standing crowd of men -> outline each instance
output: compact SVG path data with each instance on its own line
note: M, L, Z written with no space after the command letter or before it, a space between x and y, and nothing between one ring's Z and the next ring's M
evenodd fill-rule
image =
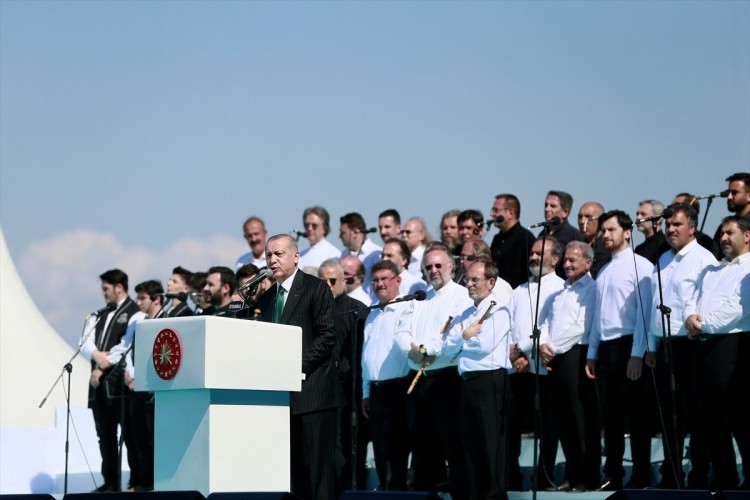
M219 265L197 274L175 267L165 290L157 279L136 285L136 302L128 296L128 276L116 268L100 275L106 307L90 319L81 350L92 362L90 397L102 458L103 492L120 489L116 427L121 426L131 472L129 490L153 489L153 401L148 393L134 392L132 347L140 320L196 314L209 314L301 326L303 391L291 394L291 491L303 498L324 499L367 484L366 445L371 440L380 490L449 491L453 499L507 498L507 491L521 489L523 482L519 461L522 434L533 430L541 446L533 484L538 490L577 491L653 487L722 490L750 487L750 415L740 396L750 382L750 368L741 362L750 345L750 172L728 176L727 207L729 211L712 238L698 231L700 201L690 193L679 193L669 206L650 198L639 203L635 223L627 213L590 200L579 207L577 230L569 223L574 198L564 191L548 191L538 236L520 225L521 202L511 193L496 195L487 221L479 210L451 210L442 216L439 239L434 241L420 216L403 221L395 209L383 210L378 221L383 248L374 242L362 216L354 211L340 217L341 252L328 239L332 225L327 209L316 205L303 211L304 233L269 236L261 218L249 217L242 227L251 251L239 258L233 269ZM651 475L651 437L661 434L665 456L658 479ZM553 480L558 444L566 457L563 482ZM625 436L630 440L632 474L624 485ZM633 227L644 233L645 241L633 248ZM741 455L743 482L737 472L734 439ZM484 238L491 225L499 230L489 246ZM685 475L683 461L688 436L690 464ZM300 252L297 241L303 235L310 245Z

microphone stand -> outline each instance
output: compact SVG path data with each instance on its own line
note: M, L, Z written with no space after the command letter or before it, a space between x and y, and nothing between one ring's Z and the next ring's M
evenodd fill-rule
M538 484L541 478L538 477L539 465L539 449L538 451L540 424L540 377L539 373L540 367L540 354L539 345L541 333L538 324L540 297L542 281L543 277L542 273L544 262L544 254L548 230L546 227L542 234L541 256L539 267L539 278L536 296L536 302L532 332L532 352L534 356L534 361L535 371L534 378L535 382L534 401L534 440L533 451L534 480L532 483L532 499L537 500Z
M701 232L703 232L708 213L715 197L720 195L711 195L707 197L706 209L705 209L701 224L700 231Z
M97 325L103 316L98 315L96 320L88 332L83 336L79 345L70 359L63 367L60 373L40 403L38 408L42 408L57 385L62 380L64 373L67 373L68 383L68 389L66 393L66 423L65 446L64 489L63 494L67 496L69 469L69 432L71 416L70 407L71 377L73 367L72 363L81 350L84 344L95 330ZM84 321L84 330L86 324Z
M358 414L357 393L356 389L357 385L357 354L359 335L358 336L359 311L353 311L356 318L355 327L352 332L351 361L352 380L351 387L351 398L352 404L350 416L351 436L351 478L352 490L357 491L357 480L358 464L357 460L358 450Z
M663 289L661 271L660 259L657 259L656 264L657 278L659 297L659 303L656 309L660 312L661 316L664 348L664 362L669 371L669 389L672 413L671 418L672 431L671 438L667 439L667 446L666 453L670 455L671 472L674 476L678 489L681 489L681 481L676 469L677 465L676 460L679 460L681 465L681 457L676 456L678 449L678 424L676 402L676 387L673 358L671 326L671 308L665 305L663 299ZM657 223L654 219L652 223L655 232L657 229ZM664 425L663 418L662 425Z

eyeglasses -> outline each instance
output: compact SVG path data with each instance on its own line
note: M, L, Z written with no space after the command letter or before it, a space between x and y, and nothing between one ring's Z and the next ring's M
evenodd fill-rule
M439 270L443 267L443 264L439 263L434 263L436 264L429 264L425 265L425 270L427 271L431 271L434 267L434 269Z
M397 277L395 276L390 276L392 277L378 278L374 278L370 281L373 285L377 285L382 282L382 283L386 283L391 280Z
M467 277L466 280L467 284L476 284L482 281L486 281L486 278L471 277Z
M337 278L326 278L325 281L329 283L331 286L335 286L338 280Z
M402 229L400 233L403 235L409 235L413 232L412 230L408 230L404 229L403 231Z
M460 255L459 258L462 262L464 260L473 261L477 260L477 257L473 255Z
M317 229L319 226L319 224L315 223L307 223L303 225L305 226L303 227L310 227L313 229Z

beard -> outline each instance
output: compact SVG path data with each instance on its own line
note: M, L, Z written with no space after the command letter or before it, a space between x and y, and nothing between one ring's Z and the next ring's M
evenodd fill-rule
M537 277L541 276L540 275L540 270L538 265L533 266L529 265L529 270L532 276ZM543 264L542 266L541 273L542 276L550 273L551 272L551 268L552 267L547 264Z

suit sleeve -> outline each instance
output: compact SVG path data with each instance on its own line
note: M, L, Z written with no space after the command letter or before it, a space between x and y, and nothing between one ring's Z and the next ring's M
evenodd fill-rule
M330 359L336 342L334 316L334 301L332 293L322 281L317 280L307 283L312 288L310 310L312 329L312 343L302 352L302 371L308 376L324 363Z

